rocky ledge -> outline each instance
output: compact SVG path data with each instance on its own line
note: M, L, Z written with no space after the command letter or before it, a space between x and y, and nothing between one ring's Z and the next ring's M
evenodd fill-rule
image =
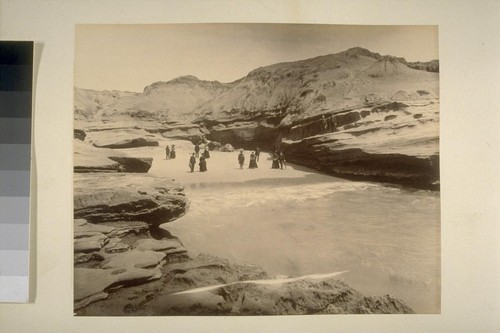
M283 138L281 144L288 161L307 166L329 174L355 180L367 180L406 185L414 188L439 190L439 140L438 103L427 102L418 104L392 103L384 104L374 107L347 111L325 117L326 123L321 119L311 122L299 124L291 129Z
M289 115L274 113L265 116L261 114L247 114L238 118L224 119L217 121L209 119L198 120L210 130L208 139L254 150L257 146L264 150L272 151L276 149L284 151L287 161L312 168L332 175L354 180L365 180L399 184L417 188L439 190L439 103L438 99L414 100L400 91L398 97L405 102L380 101L333 111L325 111L321 113L295 119Z
M152 165L153 159L149 157L135 157L127 156L125 153L111 149L100 148L96 148L89 144L78 139L74 139L74 172L79 173L101 172L102 173L119 173L123 172L130 173L147 173Z
M122 269L115 273L116 267L110 260L104 261L102 265L104 272L94 273L101 280L88 284L84 282L84 291L93 291L94 297L86 296L89 301L80 301L75 303L77 315L87 316L112 315L138 315L142 316L163 315L276 315L319 314L406 314L415 313L403 301L390 295L371 297L364 296L341 281L332 278L318 279L311 278L297 279L273 279L258 267L249 265L238 265L216 257L202 255L182 261L168 260L158 266L157 262L162 260L163 253L154 257L151 252L143 252L141 261L139 255L134 254L127 268L136 263L153 265L147 273L141 272L142 268L136 268L132 271ZM91 275L89 269L77 269L75 271L75 279L84 281ZM126 288L117 289L128 274L135 277ZM142 279L136 277L142 273Z
M180 185L165 179L144 175L122 174L110 175L98 174L80 175L75 175L74 184L74 218L81 218L93 223L121 221L140 221L152 226L156 226L178 218L183 215L188 207L188 201L184 194L183 189Z
M94 174L75 174L74 199L74 307L76 315L85 316L134 315L274 315L297 314L386 313L413 313L412 309L405 305L403 301L388 295L380 297L366 297L331 276L278 279L269 275L258 267L250 265L239 265L220 258L202 254L193 258L189 256L181 241L157 225L176 219L184 214L188 208L188 201L184 196L182 187L170 181L146 175L128 174Z

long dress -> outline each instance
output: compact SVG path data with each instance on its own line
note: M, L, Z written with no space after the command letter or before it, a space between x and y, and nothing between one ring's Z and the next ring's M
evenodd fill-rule
M176 157L176 153L175 148L172 148L170 153L170 157L171 159L175 159Z
M256 162L256 158L254 154L253 153L250 157L249 167L250 169L257 168L258 168L258 166Z
M207 166L205 158L202 155L200 158L199 164L199 168L200 172L204 172L207 171Z
M272 167L272 169L279 169L280 167L278 154L276 152L273 156Z

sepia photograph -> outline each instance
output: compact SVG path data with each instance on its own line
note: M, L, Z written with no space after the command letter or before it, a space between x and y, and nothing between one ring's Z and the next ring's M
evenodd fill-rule
M79 24L75 25L73 177L73 302L74 316L242 316L374 314L441 314L440 130L440 104L438 27L434 25L344 25L322 24L188 23L184 24Z

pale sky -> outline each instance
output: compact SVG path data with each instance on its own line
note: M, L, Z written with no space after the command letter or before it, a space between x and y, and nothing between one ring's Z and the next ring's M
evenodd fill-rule
M245 76L253 69L278 63L300 60L343 51L349 48L359 46L381 54L402 57L409 61L427 61L438 58L438 26L367 26L292 24L165 24L163 25L77 25L76 32L75 71L75 87L101 90L124 90L141 92L145 86L158 81L168 81L179 76L193 75L202 80L217 80L221 82L232 82Z

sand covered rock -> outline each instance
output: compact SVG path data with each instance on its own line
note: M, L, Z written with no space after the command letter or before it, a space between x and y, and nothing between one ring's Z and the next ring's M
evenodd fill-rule
M121 152L110 149L92 147L91 145L84 143L79 140L74 140L74 172L81 173L92 173L97 172L114 173L118 172L139 173L147 173L152 165L153 159L148 157L131 157Z
M234 151L234 147L230 144L228 143L226 144L220 148L220 151L223 152L232 152Z
M184 214L188 206L188 201L184 195L182 187L166 179L157 177L122 174L110 175L97 174L89 175L82 174L75 178L74 195L74 218L82 218L92 223L120 221L138 221L145 222L151 225L158 225L173 220Z
M132 138L118 141L106 142L94 142L94 146L100 148L120 149L131 148L151 146L159 146L159 142L155 139L142 137Z
M204 140L208 132L203 128L202 128L197 124L184 124L173 124L165 127L160 130L162 137L172 139L183 140L187 140L195 144L200 142Z

